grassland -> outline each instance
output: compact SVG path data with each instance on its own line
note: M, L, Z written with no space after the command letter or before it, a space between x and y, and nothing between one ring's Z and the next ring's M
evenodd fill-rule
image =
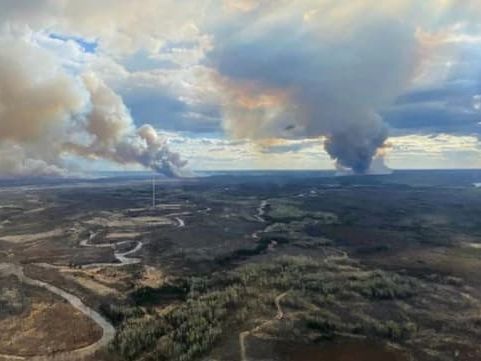
M95 323L58 297L42 289L21 284L15 277L0 278L0 329L2 330L0 340L0 354L9 354L27 357L31 356L53 354L67 350L80 348L89 345L101 337L102 331ZM65 327L75 329L75 332L65 333Z

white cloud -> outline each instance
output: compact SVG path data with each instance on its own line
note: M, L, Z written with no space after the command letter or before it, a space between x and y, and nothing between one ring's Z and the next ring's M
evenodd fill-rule
M20 55L19 64L30 61L31 69L42 68L43 79L67 78L62 96L77 92L79 75L91 71L118 94L134 116L137 127L149 121L157 128L170 131L172 147L181 150L196 168L332 168L332 162L323 149L319 135L327 135L323 125L327 118L335 120L334 125L358 124L368 108L369 116L394 101L398 93L428 89L454 91L445 84L456 84L454 97L432 100L437 112L428 119L421 114L433 134L452 131L452 135L420 136L420 125L413 117L403 118L398 122L409 135L391 138L392 147L387 158L392 167L479 167L478 125L472 125L479 115L474 90L479 88L481 26L481 7L478 0L431 0L423 1L405 0L377 1L323 0L319 1L301 0L201 0L197 1L149 0L138 2L127 0L30 0L24 1L0 0L0 29L2 34L9 33L16 43L27 42L40 56L35 59ZM212 55L224 57L226 48L237 60L251 44L252 54L237 64L220 87L218 74L223 71ZM80 90L78 101L47 115L49 119L38 123L46 124L68 113L80 114L89 110L89 95ZM250 142L224 139L223 129L242 137L275 137L291 139ZM40 147L43 154L49 142L40 141L36 147L22 148L26 159ZM16 128L4 122L0 127L0 138ZM84 51L82 41L95 44L95 52ZM402 59L387 48L411 55L409 59ZM382 131L374 140L376 146L384 140ZM62 165L48 159L43 161L60 169ZM378 118L374 117L368 128L378 126ZM16 103L12 101L0 111L10 110ZM59 129L51 137L67 136ZM5 164L13 159L10 152L3 160ZM17 46L4 46L12 54ZM198 134L187 138L181 131ZM294 29L298 32L283 32L278 29ZM314 92L306 91L312 84L316 88ZM19 125L26 117L15 119ZM217 138L205 138L213 132ZM295 40L285 41L291 34ZM399 26L392 32L394 22Z
M481 144L477 136L460 136L445 134L440 134L435 136L421 135L409 135L390 138L391 149L389 149L386 158L388 165L394 168L418 168L422 169L431 168L481 168Z

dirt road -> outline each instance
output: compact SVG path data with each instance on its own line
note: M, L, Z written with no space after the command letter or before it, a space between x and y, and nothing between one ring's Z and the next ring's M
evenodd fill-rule
M252 329L247 331L244 331L239 334L240 356L240 361L248 361L246 347L246 337L257 332L269 324L278 320L282 320L284 317L284 313L281 306L280 302L289 292L285 292L276 296L274 301L277 311L276 316L273 318L264 322Z

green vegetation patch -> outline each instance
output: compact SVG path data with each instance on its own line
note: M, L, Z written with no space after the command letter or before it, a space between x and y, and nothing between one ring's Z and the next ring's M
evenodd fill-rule
M216 273L209 276L176 280L175 285L166 285L158 289L151 289L133 294L130 298L144 306L153 302L162 303L162 295L170 296L173 290L185 290L180 305L160 315L151 313L136 316L131 312L121 326L111 346L113 350L127 360L169 360L188 361L208 352L221 338L223 334L230 333L255 319L271 319L275 313L274 299L286 291L289 295L285 301L292 309L297 309L304 317L299 318L300 326L316 332L320 335L329 337L339 330L367 334L395 340L408 334L401 325L387 324L369 325L365 323L351 328L345 328L340 320L335 320L325 317L327 308L337 302L353 300L358 301L382 302L386 300L408 298L415 294L417 286L415 281L389 273L364 271L347 264L345 260L316 260L305 257L281 257L266 263L252 263L230 271ZM116 315L117 320L123 318Z
M276 199L269 202L266 207L266 218L274 222L288 222L297 220L301 220L305 218L311 218L320 221L324 224L332 224L338 222L338 218L334 213L319 211L307 211L300 208L300 205L295 202L286 200L280 200Z

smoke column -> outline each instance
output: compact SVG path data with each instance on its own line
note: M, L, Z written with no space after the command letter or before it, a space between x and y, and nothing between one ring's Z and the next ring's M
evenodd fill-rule
M180 177L188 174L185 168L187 162L181 159L180 155L169 150L166 140L150 124L136 128L127 108L120 97L102 81L91 73L80 76L67 72L48 51L37 46L27 39L20 39L5 35L0 38L0 48L9 50L0 53L0 175L14 176L47 175L68 175L70 170L65 167L63 156L74 155L92 159L105 159L122 164L139 164L170 177Z
M406 1L405 9L387 9L358 2L356 7L352 1L330 1L316 7L310 2L297 2L290 7L284 3L284 8L272 7L258 9L249 17L241 17L238 21L249 21L240 28L234 25L225 24L222 35L216 38L216 45L209 55L210 62L216 70L213 77L221 92L224 118L223 128L233 137L259 140L271 138L298 139L324 137L325 149L336 162L339 168L359 173L369 173L372 160L383 146L388 135L388 130L379 113L382 108L390 104L405 88L410 81L417 66L419 50L415 25L399 20L398 13L414 5Z
M184 168L187 164L178 154L169 150L166 140L158 134L152 126L147 124L136 129L131 117L121 98L93 74L88 74L83 76L85 86L90 95L90 103L91 109L84 121L82 128L90 140L87 144L69 143L65 145L65 149L88 158L99 158L108 159L121 164L140 164L157 172L169 177L178 177L187 176L188 172Z

